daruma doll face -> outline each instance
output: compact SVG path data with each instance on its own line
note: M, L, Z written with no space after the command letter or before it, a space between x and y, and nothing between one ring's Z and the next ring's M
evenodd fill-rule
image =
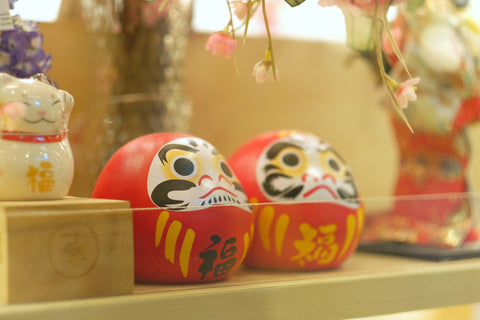
M253 215L242 187L222 155L209 143L197 137L177 134L152 134L135 139L119 149L109 161L100 175L94 191L94 197L129 200L134 211L133 218L134 231L135 275L137 281L178 283L214 281L223 279L232 273L242 262L250 246L253 229Z
M254 242L245 262L249 266L285 269L326 269L338 266L356 249L363 225L363 204L359 201L357 188L350 168L338 153L325 141L311 134L293 131L274 131L258 136L241 146L229 159L229 164L238 175L255 213L255 235Z
M336 151L332 149L328 143L312 135L293 133L284 137L279 137L266 145L260 154L256 162L256 179L264 197L271 201L310 201L321 200L344 201L345 205L351 205L350 199L357 199L357 190L349 167Z

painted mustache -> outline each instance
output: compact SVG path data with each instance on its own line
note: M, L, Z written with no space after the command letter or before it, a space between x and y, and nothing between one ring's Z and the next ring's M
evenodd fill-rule
M303 185L296 185L294 180L290 176L280 173L272 173L266 177L263 183L263 187L266 192L270 195L276 197L280 197L288 199L294 199L303 191L304 187ZM346 188L339 187L331 191L337 193L339 198L344 200L353 199L358 197L356 189L350 174L347 173L345 182L351 187L351 192ZM274 181L280 178L287 179L291 179L291 184L281 190L274 187Z
M168 207L173 210L181 210L186 208L191 203L186 203L182 200L176 200L169 197L168 194L172 191L186 191L197 186L196 184L186 180L166 180L155 187L152 192L150 196L155 205L159 207ZM239 193L245 194L245 193L241 185L237 182L233 182L234 189ZM239 203L239 201L234 199L238 196L231 194L234 196L230 198L229 197L230 201ZM231 193L230 191L226 190L224 191Z
M290 176L280 173L272 173L266 177L263 183L263 188L269 195L277 197L278 196L283 198L292 199L296 198L303 190L303 185L295 185L293 180L291 185L281 190L275 188L273 184L274 180L281 178L288 179L292 179Z
M155 187L152 192L150 196L155 205L159 207L175 207L171 209L181 210L188 206L189 203L181 205L176 207L175 206L185 202L182 200L178 200L172 199L167 195L172 191L185 191L195 187L197 185L189 181L183 180L166 180Z

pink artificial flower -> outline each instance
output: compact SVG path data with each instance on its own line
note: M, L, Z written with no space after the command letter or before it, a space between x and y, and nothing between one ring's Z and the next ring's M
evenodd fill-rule
M10 118L10 119L15 121L20 119L24 117L26 112L25 106L23 103L14 101L15 102L10 102L0 107L0 114L1 114Z
M157 22L167 14L176 0L156 0L149 2L142 2L141 14L143 21L146 26L150 27L154 26Z
M363 11L372 15L376 4L378 8L378 12L379 14L382 10L386 0L318 0L318 4L323 7L335 6L339 7L343 11L345 11L354 14L359 14ZM393 0L389 5L394 5L408 0Z
M277 66L275 64L275 78L273 73L272 62L270 61L263 60L258 62L254 65L254 67L252 73L253 77L254 76L257 83L264 83L269 78L274 81L278 82L280 78L279 75L279 70Z
M26 107L23 103L17 102L10 102L0 107L0 121L0 125L3 121L3 126L5 130L9 131L13 131L15 128L15 122L21 119L25 116L26 111Z
M415 101L417 98L415 91L416 90L416 86L419 82L420 78L419 77L415 77L407 80L404 82L397 85L396 92L396 98L400 107L403 109L407 108L409 100L410 101Z
M217 56L223 55L225 58L229 58L235 51L237 47L237 43L235 39L232 38L227 34L223 32L216 32L209 37L205 46L206 50L212 51L213 54Z
M248 12L248 4L242 1L231 1L231 5L234 13L237 18L242 21L246 19Z

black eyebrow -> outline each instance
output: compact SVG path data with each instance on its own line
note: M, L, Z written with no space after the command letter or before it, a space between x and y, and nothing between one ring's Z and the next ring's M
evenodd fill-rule
M280 142L275 144L268 150L266 157L267 156L268 159L274 159L280 152L286 148L291 147L301 150L302 148L292 143L284 142Z
M161 161L163 165L167 162L168 162L166 156L169 151L177 149L189 152L194 153L198 152L198 150L193 148L186 145L178 144L171 144L165 146L158 152L158 156Z
M325 149L317 148L317 151L321 153L330 152L332 153L339 159L344 163L346 163L343 157L335 150L329 146Z
M189 144L193 146L193 147L197 147L199 145L194 141L196 140L191 139L193 140L189 140Z

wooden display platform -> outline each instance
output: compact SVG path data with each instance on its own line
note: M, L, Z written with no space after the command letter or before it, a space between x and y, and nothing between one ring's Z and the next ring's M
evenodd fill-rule
M274 320L281 319L345 319L471 303L480 301L480 258L452 261L436 262L365 253L355 253L340 269L329 271L305 272L275 272L258 270L242 269L235 273L232 278L221 282L193 285L159 285L137 284L133 294L110 297L40 303L17 304L0 306L0 319L73 320L95 319L138 320L230 319Z
M60 300L131 293L133 289L133 233L131 212L128 201L121 201L67 197L63 200L47 201L0 201L0 303L11 303Z

